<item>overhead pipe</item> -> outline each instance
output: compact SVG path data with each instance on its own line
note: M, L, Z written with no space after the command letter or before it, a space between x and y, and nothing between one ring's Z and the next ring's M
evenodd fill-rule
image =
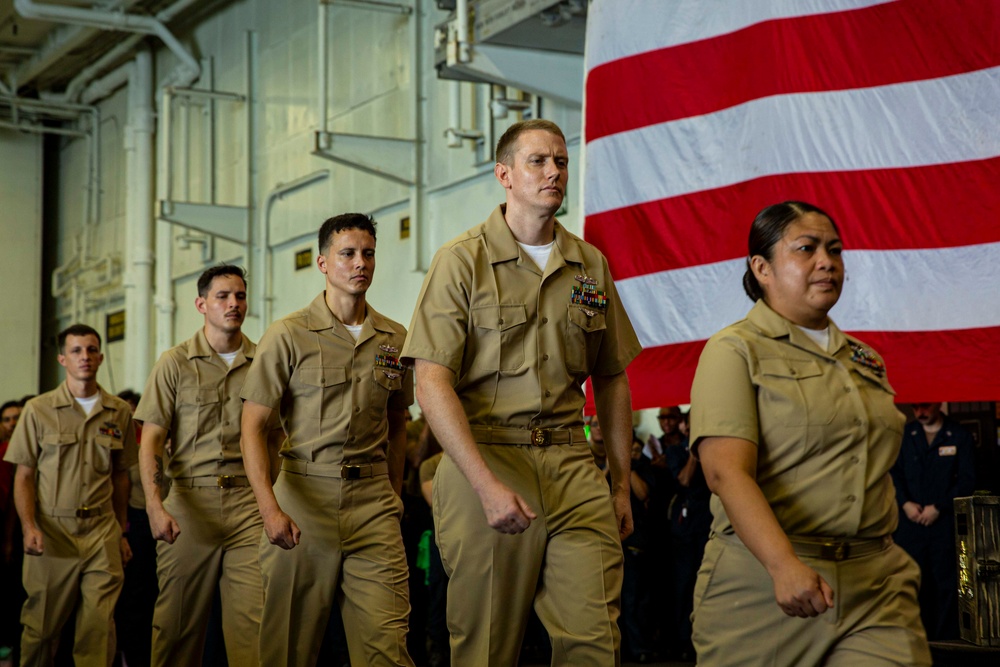
M412 93L411 133L414 138L413 163L413 184L409 189L411 215L410 228L410 240L412 244L412 256L411 269L416 272L423 271L420 241L422 237L426 204L425 180L427 152L425 146L425 138L429 133L427 126L428 122L423 93L423 58L421 34L421 0L413 0L413 15L411 19L410 44L411 48L410 61L412 70L411 79Z
M173 343L173 321L175 306L173 295L172 263L173 245L173 225L158 217L156 223L156 242L157 260L155 266L156 283L155 304L157 309L156 328L156 352L158 356L171 347ZM172 92L167 88L161 88L159 94L159 113L157 117L157 136L159 143L157 154L157 201L166 201L172 198L170 174L169 175L171 160L170 129L172 110Z
M160 12L154 17L95 9L86 9L69 6L39 3L34 0L14 0L15 9L23 17L134 33L156 35L181 63L171 76L171 82L185 85L197 79L200 74L200 65L194 57L177 39L163 23L198 0L181 0ZM78 82L77 89L82 86Z
M125 341L126 386L142 386L151 368L152 357L148 327L151 320L153 248L152 241L152 221L153 201L152 184L153 144L153 77L152 56L148 48L137 52L130 74L128 89L128 121L126 129L126 259L125 304L127 316L132 325Z
M273 272L272 249L270 241L270 221L273 205L287 195L330 177L329 169L322 169L283 184L278 184L266 197L262 215L259 218L259 227L257 237L261 247L264 251L263 264L263 278L253 292L261 295L258 299L258 311L262 317L265 328L272 320L272 306L274 298L273 287Z
M458 0L456 6L456 15L457 29L456 33L457 44L456 55L458 63L465 63L470 62L471 58L469 24L469 0Z
M328 58L329 20L329 5L321 0L319 4L318 29L318 71L319 83L317 116L319 129L318 148L326 151L330 146L328 124L329 107L328 96Z

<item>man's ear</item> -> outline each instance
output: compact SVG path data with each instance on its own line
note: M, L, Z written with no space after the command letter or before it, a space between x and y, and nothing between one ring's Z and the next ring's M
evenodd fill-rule
M510 179L509 174L510 170L508 166L500 162L496 162L494 170L495 176L502 186L506 189L510 189Z

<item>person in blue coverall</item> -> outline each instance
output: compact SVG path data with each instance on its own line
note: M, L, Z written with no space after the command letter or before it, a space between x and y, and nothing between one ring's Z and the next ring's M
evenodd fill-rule
M941 403L919 403L913 405L916 420L905 426L899 458L891 471L900 510L899 526L894 536L896 542L914 558L920 567L922 575L920 595L921 614L929 641L955 639L959 636L957 601L957 568L955 547L953 498L971 495L975 486L974 442L970 434L959 424L941 412Z

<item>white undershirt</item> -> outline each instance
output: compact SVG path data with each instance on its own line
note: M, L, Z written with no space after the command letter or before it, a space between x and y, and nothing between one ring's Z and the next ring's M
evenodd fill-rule
M537 266L543 271L547 263L555 241L543 245L535 246L517 242L518 246L528 254Z
M804 333L824 351L829 351L830 331L829 326L821 330L810 329L796 325Z
M82 408L84 410L85 414L89 416L92 412L100 397L100 392L92 396L85 398L74 397L76 401Z
M225 361L228 367L232 367L239 350L232 352L228 353L224 353L218 352L219 356Z
M355 341L357 341L363 327L363 323L356 325L344 325L353 337Z

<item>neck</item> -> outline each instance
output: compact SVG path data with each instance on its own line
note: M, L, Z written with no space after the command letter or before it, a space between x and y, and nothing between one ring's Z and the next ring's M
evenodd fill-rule
M328 307L332 313L341 323L352 326L362 324L365 318L366 312L366 300L364 294L358 295L336 295L329 288L326 292L325 300Z
M528 245L546 245L554 240L554 230L555 224L554 211L538 212L514 208L509 202L503 216L516 240L521 243Z
M241 330L229 333L209 328L207 325L204 329L205 335L210 347L217 353L231 353L239 350L242 346L242 335Z
M86 380L78 380L67 376L66 380L67 386L71 394L75 398L88 398L94 395L99 391L96 379Z
M927 423L923 425L925 430L939 430L943 422L943 417L939 417L936 421Z

